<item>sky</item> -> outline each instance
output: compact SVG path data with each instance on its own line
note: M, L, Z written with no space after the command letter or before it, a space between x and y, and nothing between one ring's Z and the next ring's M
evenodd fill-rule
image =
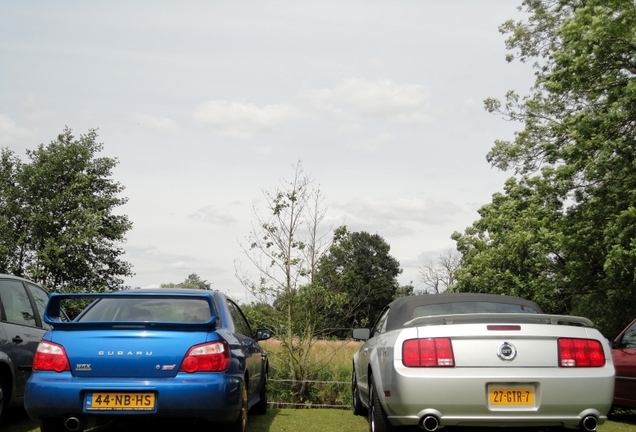
M364 231L382 236L403 269L398 281L425 290L418 273L424 264L456 246L450 234L463 231L480 217L477 212L513 173L497 171L485 159L496 139L511 140L522 127L483 110L483 100L491 96L502 99L509 89L527 95L534 80L530 65L506 61L505 37L497 29L506 19L524 19L514 0L274 1L27 1L0 0L0 143L26 159L25 151L50 142L68 126L78 136L96 128L104 149L100 156L118 158L112 179L122 184L127 203L114 211L128 216L133 225L121 246L136 275L125 279L125 285L145 287L181 282L192 272L240 301L250 298L234 274L237 266L256 276L243 252L256 214L266 215L265 191L280 187L282 180L291 180L298 162L325 196L326 216L323 227L346 225L349 231Z

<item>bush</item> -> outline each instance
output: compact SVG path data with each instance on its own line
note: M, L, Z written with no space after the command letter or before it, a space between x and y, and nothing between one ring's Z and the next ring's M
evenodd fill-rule
M270 361L268 396L268 401L275 406L285 407L294 406L298 407L325 406L337 408L349 408L351 404L351 391L350 387L352 370L352 356L360 347L361 343L350 341L317 341L313 346L310 352L310 360L312 364L311 373L307 380L308 387L303 406L295 403L293 383L290 379L290 373L281 359L282 350L279 342L275 340L270 340L262 343L263 348L268 354Z

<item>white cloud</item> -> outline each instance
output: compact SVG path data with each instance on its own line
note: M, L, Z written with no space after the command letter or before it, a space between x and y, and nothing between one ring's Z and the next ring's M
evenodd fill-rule
M378 222L378 219L375 219L367 215L357 214L354 215L348 214L344 223L339 225L346 225L349 231L364 231L373 234L378 234L384 238L391 237L395 238L400 237L412 236L415 234L415 230L406 221L400 220L383 220L381 226Z
M386 147L391 145L394 141L393 137L388 133L384 133L372 138L360 139L351 141L348 143L348 147L358 150L371 153L378 151Z
M238 220L230 214L226 212L218 210L212 206L209 206L199 209L194 213L188 216L190 218L202 221L208 223L218 225L232 225Z
M287 103L268 105L262 108L250 103L222 100L212 100L201 104L196 108L193 114L195 120L208 127L220 135L237 139L248 139L257 133L278 133L297 116L295 108Z
M166 266L172 267L177 266L182 266L183 263L190 263L197 262L198 259L191 255L169 252L165 252L153 245L141 245L129 244L126 249L127 255L133 256L139 260L146 260L155 264L161 267Z
M21 143L26 140L28 140L32 137L32 133L28 130L24 128L20 128L16 126L15 122L5 115L0 114L0 146L8 146Z
M364 131L363 125L357 122L351 122L349 123L344 123L337 129L339 133L346 134L356 134L360 133Z
M460 207L449 201L426 200L418 198L396 198L384 200L357 198L337 207L347 212L347 220L353 219L377 226L384 226L388 223L396 223L397 221L433 225L443 224L455 215L463 211Z
M188 253L173 252L173 247L162 248L152 245L128 244L126 250L125 260L134 264L133 270L138 277L147 281L140 286L157 287L162 283L172 282L177 283L181 281L190 273L196 273L211 281L221 276L222 269L211 265L209 256L200 256L196 252Z
M304 94L316 108L330 111L338 117L343 118L350 114L350 110L354 110L358 116L377 119L390 123L402 125L420 125L430 122L429 105L428 101L430 94L428 87L417 84L398 84L390 80L380 80L372 81L355 78L350 78L342 81L333 88L315 89Z
M482 112L483 112L483 106L473 98L469 98L463 101L462 110L463 113Z
M132 121L137 123L141 126L150 130L155 133L164 134L169 134L173 135L178 132L179 128L176 122L170 119L138 113L133 113L129 116Z

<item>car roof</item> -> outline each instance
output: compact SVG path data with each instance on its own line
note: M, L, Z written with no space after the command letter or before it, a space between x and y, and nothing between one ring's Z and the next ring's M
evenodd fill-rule
M535 302L514 296L479 293L442 293L440 294L430 294L401 297L391 302L388 306L390 309L387 319L387 330L392 330L402 327L404 323L412 319L414 310L417 307L425 305L458 302L482 302L503 303L516 304L530 307L534 309L539 313L543 313L542 309Z

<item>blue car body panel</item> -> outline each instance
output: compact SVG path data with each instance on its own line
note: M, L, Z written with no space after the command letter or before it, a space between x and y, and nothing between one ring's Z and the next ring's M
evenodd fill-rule
M243 383L242 377L211 373L207 374L196 374L178 373L174 378L145 380L135 379L120 379L116 380L101 378L88 380L75 378L69 373L42 372L37 374L35 379L29 381L25 406L30 417L36 419L55 417L63 418L72 415L113 417L113 415L122 416L155 416L196 419L208 421L229 422L235 420L239 414L240 403L239 399L240 387ZM87 395L92 392L151 392L156 394L156 407L149 411L91 411L87 409Z
M246 336L245 323L239 333L226 303L230 301L221 293L202 290L146 290L142 289L108 294L76 294L52 295L44 315L45 321L53 326L42 339L61 345L66 352L71 370L60 372L35 370L27 383L25 395L25 408L31 418L41 420L74 416L85 418L147 416L197 419L209 421L234 422L241 412L241 386L248 387L248 408L259 402L266 385L267 357L252 334ZM200 372L188 373L180 370L184 358L191 347L213 341L224 341L230 350L231 356L228 368L221 372ZM91 410L90 393L135 394L154 394L156 403L152 409ZM95 300L72 322L62 321L61 306L65 300L90 299ZM140 321L124 315L133 307L140 306L162 316L151 321ZM208 309L208 313L200 321L188 322L183 317L196 305L199 309L202 301ZM110 321L104 319L111 315L118 319Z

